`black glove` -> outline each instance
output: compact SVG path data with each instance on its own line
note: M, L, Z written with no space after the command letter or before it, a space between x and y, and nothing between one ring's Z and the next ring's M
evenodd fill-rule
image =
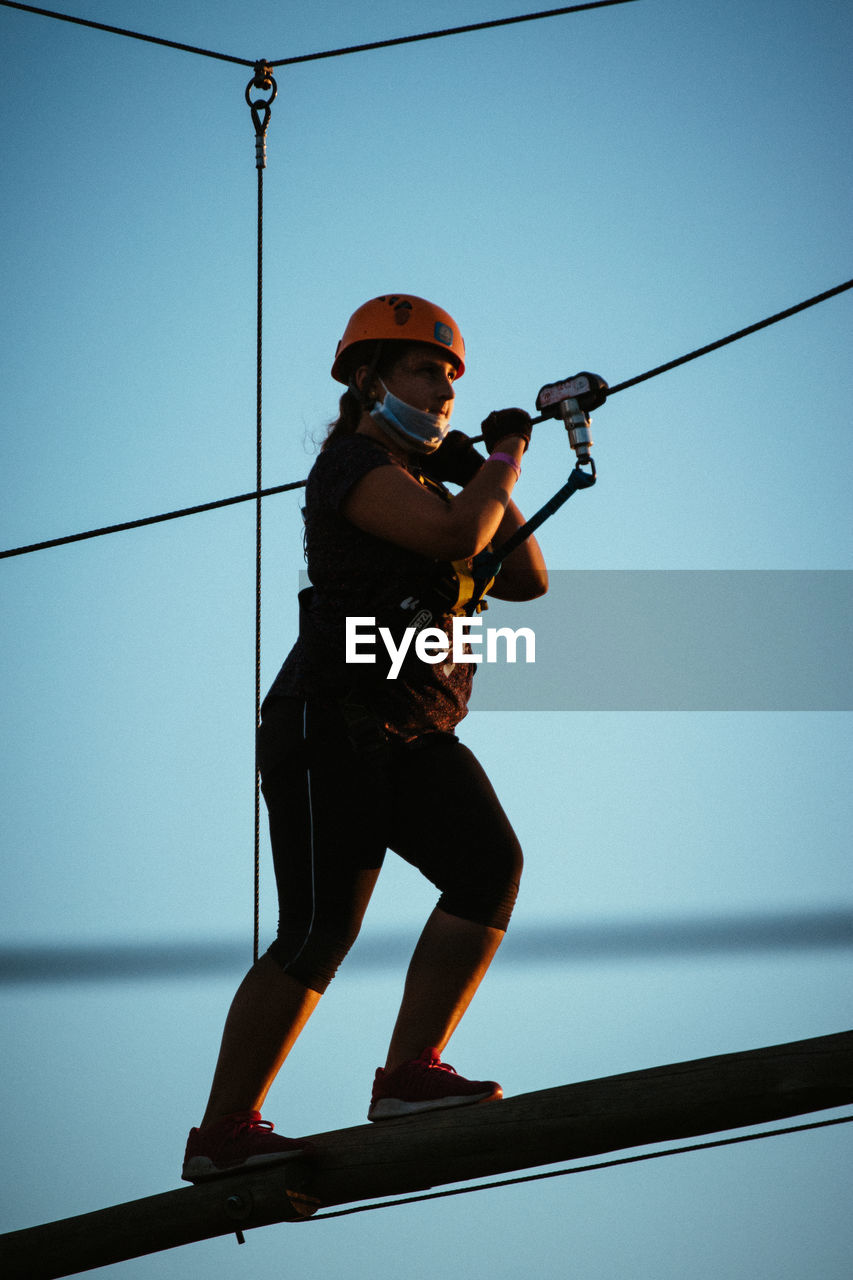
M489 453L493 452L501 441L510 436L518 436L524 439L526 451L530 441L532 430L532 421L530 415L522 409L512 408L493 412L482 423L483 437Z
M476 449L468 436L457 430L451 430L438 448L424 460L423 467L436 479L464 486L476 475L485 460Z

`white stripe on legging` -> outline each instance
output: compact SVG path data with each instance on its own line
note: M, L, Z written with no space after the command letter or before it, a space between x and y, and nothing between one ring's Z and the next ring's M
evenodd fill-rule
M306 753L306 779L309 816L311 871L312 910L311 917L305 937L298 951L287 963L286 968L295 963L299 958L311 937L316 913L315 855L314 826L314 815L311 790L311 777L310 768L307 763L307 751ZM303 744L307 746L307 699L303 707Z

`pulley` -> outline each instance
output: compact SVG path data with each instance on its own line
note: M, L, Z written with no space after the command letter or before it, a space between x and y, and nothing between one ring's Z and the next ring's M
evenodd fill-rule
M560 417L567 429L570 445L576 454L579 464L586 465L591 463L589 451L593 443L590 426L590 413L605 402L609 386L600 376L583 371L568 379L543 386L537 395L536 406L541 415L538 421L551 417Z

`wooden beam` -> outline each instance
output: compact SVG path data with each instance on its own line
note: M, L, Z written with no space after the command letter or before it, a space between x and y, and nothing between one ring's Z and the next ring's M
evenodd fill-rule
M49 1280L204 1239L312 1215L318 1208L422 1191L435 1186L650 1144L719 1132L853 1103L853 1031L793 1043L680 1063L521 1095L485 1106L465 1108L311 1135L316 1154L266 1171L233 1176L0 1236L0 1267L7 1280Z

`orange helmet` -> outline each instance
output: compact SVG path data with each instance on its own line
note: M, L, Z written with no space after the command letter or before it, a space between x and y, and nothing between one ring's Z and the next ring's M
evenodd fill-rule
M438 347L457 364L457 377L461 377L465 368L465 346L457 325L448 313L434 304L413 295L391 294L372 299L354 312L337 347L331 374L338 381L348 385L351 361L347 359L347 352L357 344L362 342L393 341L419 342Z

